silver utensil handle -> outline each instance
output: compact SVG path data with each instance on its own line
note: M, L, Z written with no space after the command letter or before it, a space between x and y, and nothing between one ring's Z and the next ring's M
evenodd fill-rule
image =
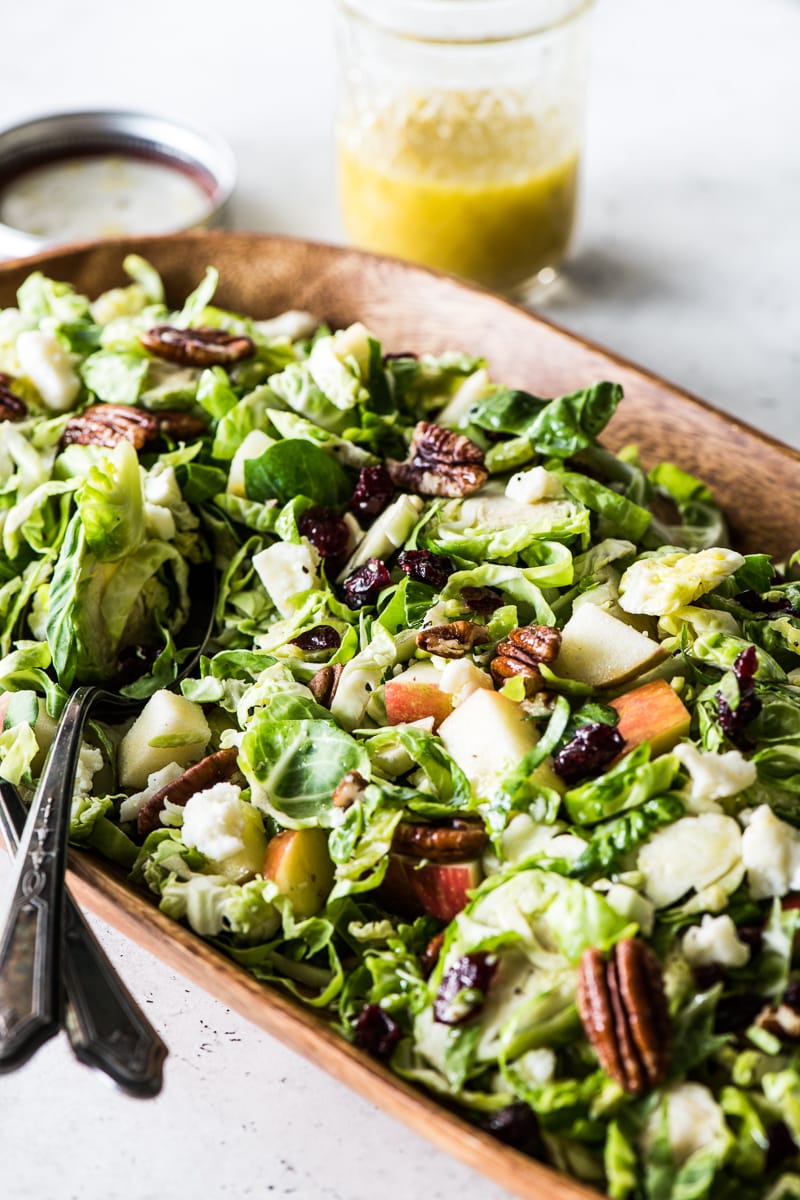
M123 1089L134 1096L155 1096L161 1089L167 1047L152 1027L114 969L67 889L65 893L64 962L62 971L66 989L65 1025L75 1056L84 1063L101 1070ZM9 848L15 852L26 818L26 810L15 788L0 781L0 825Z
M0 1071L12 1070L27 1060L43 1042L56 1034L61 1024L63 1004L60 963L62 934L63 885L73 781L86 717L96 689L82 686L70 697L54 740L21 837L11 894L0 938Z

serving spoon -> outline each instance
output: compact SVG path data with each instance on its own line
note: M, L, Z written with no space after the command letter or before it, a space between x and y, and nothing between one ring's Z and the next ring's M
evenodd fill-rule
M61 968L64 885L70 812L83 730L90 711L99 711L103 717L121 720L142 708L143 701L126 698L96 685L78 686L66 703L22 833L0 939L0 1072L13 1070L24 1063L42 1044L60 1030L64 1014ZM190 595L195 599L180 638L185 645L195 647L181 667L173 686L193 670L212 632L216 602L216 577L212 566L193 567L190 579Z

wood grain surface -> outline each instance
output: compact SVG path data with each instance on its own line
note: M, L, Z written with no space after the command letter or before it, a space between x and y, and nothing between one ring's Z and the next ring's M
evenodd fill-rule
M178 305L212 264L221 271L217 303L264 318L293 307L307 309L337 328L360 319L393 351L437 352L458 348L487 357L494 379L547 397L562 394L603 378L622 383L626 397L603 439L612 449L635 441L646 464L669 459L707 480L725 507L737 548L785 557L800 544L800 455L651 374L489 294L436 273L351 250L272 236L223 232L190 233L164 238L125 239L72 248L0 266L0 306L13 305L16 288L33 268L72 283L90 295L127 281L120 263L131 250L146 256L163 273L170 300ZM596 1200L597 1193L498 1143L349 1045L320 1015L259 982L192 933L163 916L149 897L135 891L118 871L82 852L71 852L70 884L80 901L184 975L349 1086L443 1148L527 1200Z

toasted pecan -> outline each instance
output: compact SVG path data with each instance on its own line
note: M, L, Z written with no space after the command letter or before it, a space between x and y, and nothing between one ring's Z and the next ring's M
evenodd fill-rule
M216 365L230 365L245 358L252 357L255 352L255 344L249 336L228 333L221 329L205 327L184 329L166 325L158 325L140 335L141 344L153 354L166 360L188 366L205 367Z
M660 962L648 946L638 938L628 938L615 944L608 962L597 948L589 948L584 952L578 968L577 989L578 1010L587 1035L605 1071L630 1094L638 1095L659 1085L666 1077L670 1057L671 1027Z
M401 821L395 829L391 847L393 851L441 863L452 862L474 858L483 852L489 839L482 824L454 819L449 825L432 825L419 822Z
M390 459L385 464L393 484L422 496L462 497L471 494L483 485L488 477L482 449L464 435L455 433L435 424L422 421L415 426L406 460L400 462Z
M466 620L458 620L450 623L423 628L416 635L416 643L419 648L431 654L447 658L460 658L476 646L488 643L491 639L488 630L485 626Z
M24 402L11 388L13 377L5 373L0 373L0 422L9 421L22 421L27 415L27 407Z

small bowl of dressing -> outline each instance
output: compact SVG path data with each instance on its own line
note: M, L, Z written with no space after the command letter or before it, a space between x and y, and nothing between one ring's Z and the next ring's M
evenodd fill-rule
M106 110L61 113L35 118L0 132L0 257L23 257L56 245L96 238L169 233L221 223L237 177L233 153L223 139L160 116L130 111Z

